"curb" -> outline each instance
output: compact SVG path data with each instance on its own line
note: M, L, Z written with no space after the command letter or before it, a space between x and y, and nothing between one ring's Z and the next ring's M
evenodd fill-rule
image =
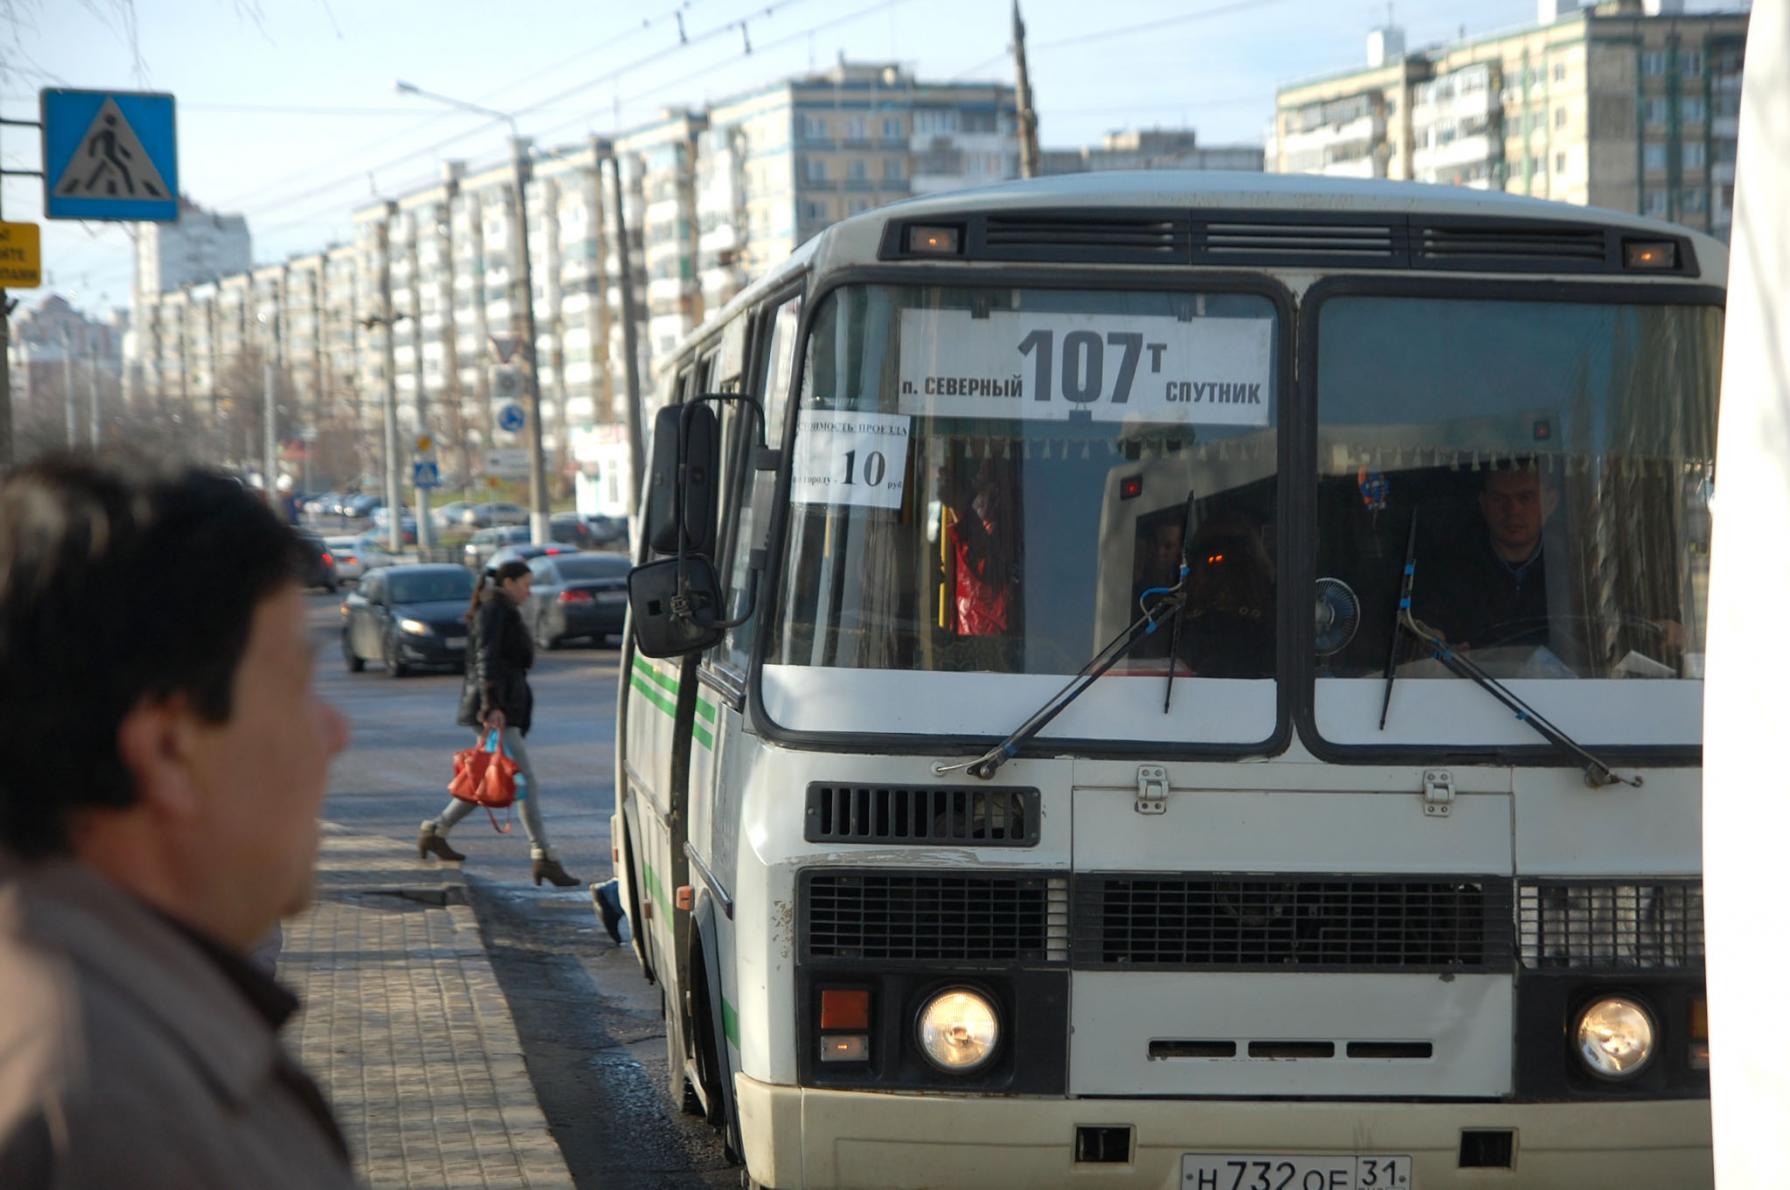
M358 834L326 821L322 827L315 905L286 926L279 977L301 995L305 1005L287 1026L283 1039L328 1096L354 1154L357 1171L369 1187L508 1186L570 1190L572 1180L537 1100L508 1004L491 966L460 865L416 861L401 841Z

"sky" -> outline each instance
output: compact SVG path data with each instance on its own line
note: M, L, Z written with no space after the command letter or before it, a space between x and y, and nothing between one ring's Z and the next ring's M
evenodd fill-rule
M200 205L247 215L257 264L351 238L350 211L373 197L395 195L439 175L441 160L497 161L505 157L505 124L394 92L395 80L515 114L522 132L546 147L642 124L667 105L699 105L838 61L898 62L924 79L1012 79L1009 0L443 0L0 0L0 117L35 121L40 87L166 91L177 96L180 188ZM1366 32L1389 17L1386 2L1345 0L1021 0L1041 143L1049 149L1096 142L1111 129L1191 126L1206 144L1262 143L1279 83L1364 64ZM6 220L43 222L44 288L17 294L31 304L53 291L92 311L129 304L132 225L42 220L41 181L8 176L0 193ZM1535 0L1396 0L1389 10L1412 48L1533 22ZM36 129L0 126L0 159L7 169L40 169ZM1742 0L1688 0L1690 10L1743 7Z

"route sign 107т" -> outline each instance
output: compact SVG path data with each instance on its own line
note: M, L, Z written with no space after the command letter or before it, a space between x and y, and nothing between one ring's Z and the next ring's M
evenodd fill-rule
M899 412L911 415L1061 421L1077 415L1095 420L1266 427L1271 419L1273 322L1265 319L1148 317L1060 313L997 311L980 318L966 310L902 310L900 332Z

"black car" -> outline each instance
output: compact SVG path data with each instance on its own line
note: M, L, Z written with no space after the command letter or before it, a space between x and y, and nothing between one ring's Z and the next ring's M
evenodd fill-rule
M631 567L628 558L618 554L574 553L533 557L528 563L534 578L530 602L525 614L530 622L537 647L551 650L567 639L583 637L601 645L606 637L621 634L627 609L627 577Z
M473 576L464 568L447 563L388 566L368 572L341 604L343 654L350 672L360 672L368 660L381 661L391 677L404 677L414 665L464 670L467 632L466 616L473 588Z
M301 532L297 535L303 547L304 563L300 581L308 588L321 588L332 593L337 590L338 582L333 557L321 537L307 532Z

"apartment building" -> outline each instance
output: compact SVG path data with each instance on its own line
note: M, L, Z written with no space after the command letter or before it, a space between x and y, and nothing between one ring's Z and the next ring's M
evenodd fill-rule
M611 140L591 139L543 151L529 147L526 201L544 444L556 477L581 469L576 443L613 442L626 413L620 227L626 225L642 386L679 341L751 279L832 222L905 196L1000 181L1017 175L1016 116L1012 88L996 83L927 83L892 65L841 63L833 69L775 83L702 110L675 107ZM513 166L508 160L475 170L449 161L436 181L355 209L351 243L251 269L244 267L144 296L138 357L148 390L198 409L233 412L242 367L273 357L277 365L282 431L345 429L359 468L373 474L382 464L388 339L401 444L428 432L447 472L472 476L483 468L485 447L525 445L525 437L500 430L496 412L519 397L514 369L495 369L494 342L513 343L522 335ZM632 480L603 475L603 491L629 490Z
M1264 165L1264 149L1254 145L1205 146L1198 143L1194 129L1144 129L1109 132L1099 145L1041 150L1040 171L1044 176L1117 170L1179 169L1262 172Z
M1012 87L988 82L937 83L920 80L896 64L842 62L829 70L783 81L715 103L708 109L697 162L698 264L701 294L710 309L833 222L906 197L995 183L1018 176L1017 108Z
M1405 179L1499 190L1668 218L1725 238L1731 223L1734 151L1747 13L1737 12L1685 13L1681 0L1611 0L1581 9L1564 0L1541 0L1534 25L1406 54L1395 30L1370 47L1368 67L1285 86L1279 90L1269 166L1277 171Z

